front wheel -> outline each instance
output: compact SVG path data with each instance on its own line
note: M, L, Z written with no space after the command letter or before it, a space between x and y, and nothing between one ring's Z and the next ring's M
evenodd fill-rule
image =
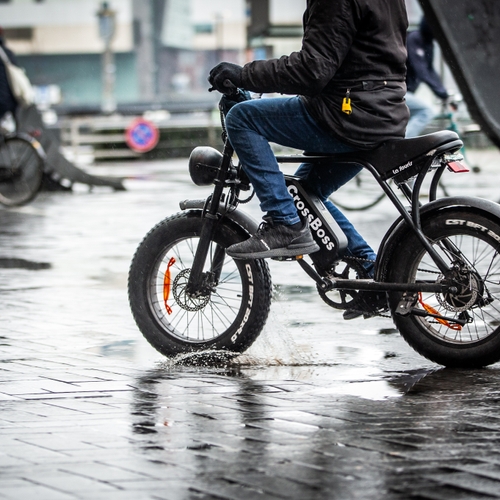
M245 235L231 224L222 222L217 227L210 245L203 273L202 285L196 294L188 294L186 288L198 244L202 226L201 211L188 211L165 219L150 231L138 248L131 264L128 283L130 305L137 324L144 336L158 351L167 356L211 350L224 350L237 353L242 352L252 344L263 328L269 312L272 288L268 265L262 260L234 260L225 254L225 248L244 239Z
M451 270L444 276L414 234L409 231L395 249L388 280L409 283L419 282L447 282L456 287L458 293L429 293L415 294L412 298L414 311L424 315L419 316L412 313L402 316L394 313L403 302L403 293L396 292L390 293L389 300L395 323L405 340L418 352L434 362L451 367L468 368L485 366L500 361L500 225L495 218L463 208L453 208L434 215L423 221L421 228ZM463 326L453 320L465 322Z

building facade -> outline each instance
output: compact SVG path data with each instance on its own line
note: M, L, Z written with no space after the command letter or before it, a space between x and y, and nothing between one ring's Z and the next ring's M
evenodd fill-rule
M224 57L242 63L246 40L245 0L213 1L208 6L205 0L111 0L107 2L96 0L1 0L0 5L0 20L8 45L15 53L33 83L41 87L56 85L61 89L62 104L71 107L95 107L101 103L103 91L103 54L106 44L100 32L99 12L106 8L114 14L114 33L110 45L113 55L114 88L115 98L118 103L158 102L206 93L207 89L206 76L211 66Z
M8 45L18 56L32 82L41 88L55 84L61 89L62 105L71 108L100 107L106 82L103 76L103 54L107 46L102 31L102 11L113 12L114 32L110 43L113 59L105 65L112 78L114 98L118 104L137 103L158 103L207 97L207 79L208 71L219 61L226 60L242 64L251 59L278 56L300 48L302 14L307 0L163 0L112 0L105 2L98 0L0 0L0 22L4 30ZM421 14L417 0L407 0L410 21L415 25Z

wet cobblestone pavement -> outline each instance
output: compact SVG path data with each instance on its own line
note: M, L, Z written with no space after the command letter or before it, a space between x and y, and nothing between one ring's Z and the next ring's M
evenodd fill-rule
M185 160L152 163L117 164L93 169L93 173L127 175L127 192L117 193L106 191L42 194L31 205L13 210L0 209L0 280L2 329L0 335L0 499L86 499L423 499L448 500L500 498L500 365L477 371L447 371L415 354L398 335L388 318L343 322L341 312L331 309L316 295L314 285L294 263L270 263L276 295L266 329L249 351L228 366L189 366L167 360L154 351L141 336L132 319L126 298L127 267L140 240L156 222L178 210L178 200L204 197L208 191L190 185ZM481 174L452 178L450 189L497 200L500 154L483 151L474 158L482 166ZM351 219L375 246L396 215L389 205L383 202L369 212L353 213ZM258 207L250 205L247 209L258 217Z

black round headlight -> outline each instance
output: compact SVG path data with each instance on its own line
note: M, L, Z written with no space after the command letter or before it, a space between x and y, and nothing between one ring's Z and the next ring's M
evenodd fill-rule
M204 146L194 148L189 158L189 171L191 178L196 185L201 186L206 186L212 184L218 172L223 156L220 152L213 148Z

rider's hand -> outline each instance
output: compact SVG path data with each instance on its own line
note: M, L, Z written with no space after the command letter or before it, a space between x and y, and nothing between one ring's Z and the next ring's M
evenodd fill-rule
M458 102L457 102L452 94L448 94L446 97L442 97L443 102L444 106L449 108L454 112L458 110Z
M235 92L238 87L241 87L242 75L242 67L236 64L225 62L220 63L211 70L208 79L209 83L213 86L211 90L216 90L222 93L229 94Z

